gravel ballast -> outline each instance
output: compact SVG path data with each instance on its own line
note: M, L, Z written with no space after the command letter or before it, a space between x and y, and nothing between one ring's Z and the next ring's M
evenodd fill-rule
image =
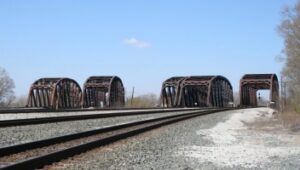
M267 108L245 109L244 110L228 111L199 117L171 125L120 141L110 145L96 149L90 151L47 167L44 169L299 169L300 165L300 133L291 131L280 126L280 122L274 117L273 110Z
M19 126L0 128L0 147L4 147L6 146L34 141L53 137L85 131L114 125L123 123L127 123L135 121L148 119L161 117L171 115L179 114L188 112L190 111L182 111L180 112L171 112L151 114L142 115L134 116L127 116L107 118L93 119L74 121L60 122L56 123L52 123L33 125Z

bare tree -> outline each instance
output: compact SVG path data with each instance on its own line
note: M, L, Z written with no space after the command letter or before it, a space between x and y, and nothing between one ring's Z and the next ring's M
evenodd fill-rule
M283 52L285 55L285 64L282 73L285 83L286 81L286 86L289 98L290 98L293 105L299 106L300 102L300 0L293 6L289 7L285 7L283 11L283 19L281 23L278 27L279 33L283 37L284 41L284 47Z
M15 97L14 96L14 92L13 90L15 86L13 81L9 76L7 72L6 72L4 68L0 67L0 105L1 107L6 106L7 106L13 101Z
M12 101L14 102L11 102L9 106L12 107L25 107L27 103L27 96L23 95L21 96L14 97L16 98Z

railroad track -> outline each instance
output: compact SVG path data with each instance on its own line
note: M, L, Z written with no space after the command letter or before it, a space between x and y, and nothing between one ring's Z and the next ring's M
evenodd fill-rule
M16 126L27 125L40 124L58 122L70 121L83 120L91 119L104 118L112 117L129 116L133 116L147 114L151 114L164 113L173 112L186 111L199 110L199 108L187 108L167 109L160 109L154 108L156 109L151 109L147 108L149 109L138 110L134 110L120 111L114 111L110 113L100 113L102 112L91 114L74 115L62 116L54 116L48 117L32 118L18 119L4 120L0 120L0 127L5 127ZM201 108L204 109L211 109L209 108Z
M36 113L55 112L79 112L98 111L108 111L127 110L153 110L157 109L158 110L163 109L163 107L159 107L141 108L133 108L117 107L111 108L113 107L107 108L92 107L90 108L65 108L55 109L38 107L34 108L20 107L12 107L8 108L0 108L0 114L9 114L16 113L14 114L23 113Z
M97 147L106 145L119 140L145 132L159 127L184 120L203 115L228 110L228 108L221 109L199 110L193 110L186 113L139 121L102 128L83 132L69 135L63 136L27 143L0 148L0 169L6 170L13 169L33 169L40 168L46 165L65 159L92 149Z

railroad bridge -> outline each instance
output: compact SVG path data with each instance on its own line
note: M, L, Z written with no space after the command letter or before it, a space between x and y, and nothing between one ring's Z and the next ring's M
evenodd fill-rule
M278 107L279 103L278 101L279 97L279 86L278 79L276 75L277 74L246 74L241 78L240 83L240 104L243 106L257 106L257 91L260 90L270 90L270 95L269 97L270 103L274 105L274 107Z
M27 102L27 107L43 107L55 109L64 108L72 108L81 107L81 104L82 92L80 87L76 81L72 79L66 78L41 78L34 82L31 86L28 97Z
M125 103L125 94L123 84L120 78L116 76L90 76L86 81L84 85L83 92L79 85L75 80L67 78L43 78L39 79L32 84L30 88L28 97L27 102L27 107L43 107L53 109L68 108L91 107L123 107Z
M125 103L125 93L122 81L118 76L90 76L84 84L83 91L75 80L67 78L43 78L39 79L32 84L30 89L27 101L27 107L43 107L55 109L64 108L93 107L123 107ZM164 107L227 107L233 105L233 91L232 86L227 78L218 75L216 76L200 76L178 77L172 77L163 82L160 98L161 106ZM276 74L245 74L240 81L240 104L243 106L257 106L257 90L270 89L270 101L275 104L275 108L278 106L279 90L278 80Z
M192 76L188 77L172 77L163 82L160 99L162 107L223 107L232 106L233 100L233 94L232 87L228 79L222 76Z
M92 76L87 79L84 85L83 96L83 107L123 107L125 103L125 95L124 88L123 84L121 80L118 76Z

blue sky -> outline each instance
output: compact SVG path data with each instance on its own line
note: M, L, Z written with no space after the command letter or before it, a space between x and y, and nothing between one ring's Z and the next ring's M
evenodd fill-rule
M276 29L282 17L280 12L284 5L294 4L296 0L219 0L191 0L187 1L173 0L150 0L104 1L55 0L31 1L1 0L0 5L0 66L6 69L15 82L15 89L16 95L27 95L31 83L40 77L68 77L76 80L82 86L86 78L92 75L118 75L122 79L126 89L127 95L129 95L133 86L137 95L149 93L159 94L162 82L172 76L205 75L223 75L231 81L235 91L238 91L239 81L243 74L250 73L279 73L283 64L276 61L275 57L281 54L283 42Z

